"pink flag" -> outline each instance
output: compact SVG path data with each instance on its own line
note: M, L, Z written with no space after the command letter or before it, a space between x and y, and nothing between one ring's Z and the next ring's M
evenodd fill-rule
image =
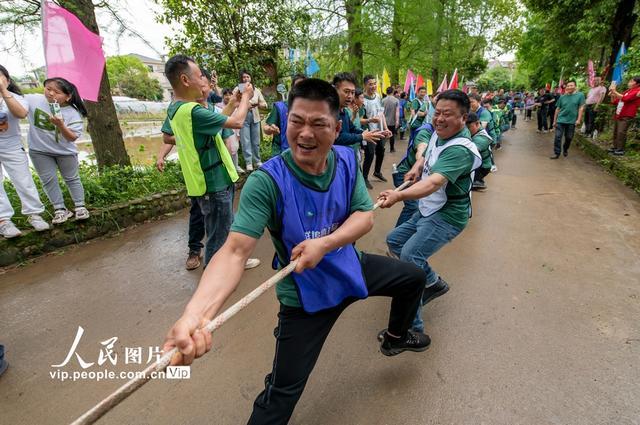
M458 77L457 68L455 69L448 87L448 89L458 89Z
M412 71L408 69L407 72L405 81L404 90L405 93L409 93L410 88L411 86L415 80L415 76Z
M105 65L105 60L101 45L101 37L87 29L75 15L63 8L49 1L45 1L43 12L43 33L45 57L47 68L47 77L63 77L77 86L80 96L84 99L97 102L101 80Z
M588 78L588 82L589 86L593 88L595 84L595 72L594 65L592 60L590 60L589 59L587 68Z
M448 85L447 84L447 77L446 73L443 79L443 80L438 88L437 92L441 93L442 92L446 90L447 90Z

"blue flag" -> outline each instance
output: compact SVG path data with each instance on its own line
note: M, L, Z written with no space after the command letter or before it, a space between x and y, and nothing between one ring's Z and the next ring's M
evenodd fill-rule
M320 68L318 64L309 51L307 51L307 56L306 67L305 72L307 77L312 77L315 73L319 72Z
M622 84L623 80L623 75L628 67L628 62L623 62L622 57L626 54L626 50L624 42L623 42L617 55L615 60L615 64L612 76L612 81L615 81L617 85Z
M415 91L415 85L413 84L410 85L409 94L409 101L410 101L414 100L416 96Z

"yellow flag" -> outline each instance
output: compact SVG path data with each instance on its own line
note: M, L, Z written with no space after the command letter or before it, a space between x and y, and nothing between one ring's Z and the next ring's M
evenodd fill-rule
M433 88L432 81L429 79L427 79L427 93L430 97L433 93Z
M387 72L386 68L383 68L382 92L385 93L386 93L387 88L391 86L390 78L388 73Z
M378 74L376 74L376 78L377 86L376 84L377 89L377 93L381 99L382 97L381 82L378 76Z

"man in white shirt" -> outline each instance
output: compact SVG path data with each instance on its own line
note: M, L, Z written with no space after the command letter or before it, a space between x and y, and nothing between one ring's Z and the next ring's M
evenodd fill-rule
M595 126L595 120L597 113L598 106L602 103L606 94L606 89L602 83L600 77L595 77L594 82L594 87L589 90L586 100L585 123L586 128L585 135L592 136Z

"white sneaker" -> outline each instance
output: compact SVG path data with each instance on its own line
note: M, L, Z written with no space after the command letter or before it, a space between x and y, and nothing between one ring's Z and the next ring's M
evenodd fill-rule
M260 161L256 163L256 168L259 168L264 164Z
M39 232L49 230L50 226L41 216L37 214L33 214L28 217L27 220L32 227L37 231Z
M52 219L52 224L61 224L65 222L74 215L72 212L66 209L59 209L55 211L53 221Z
M75 210L75 218L78 220L84 220L88 219L90 215L88 209L83 206L81 207L76 207Z
M246 167L246 171L250 172L254 170L253 165L251 164L247 164Z
M17 228L11 220L7 220L0 222L0 233L3 237L8 239L17 237L22 235L21 231Z
M255 258L249 258L246 262L245 266L245 270L251 269L257 267L261 264L261 261L259 259Z
M239 166L236 166L236 172L239 174L244 174L245 172L246 171Z

